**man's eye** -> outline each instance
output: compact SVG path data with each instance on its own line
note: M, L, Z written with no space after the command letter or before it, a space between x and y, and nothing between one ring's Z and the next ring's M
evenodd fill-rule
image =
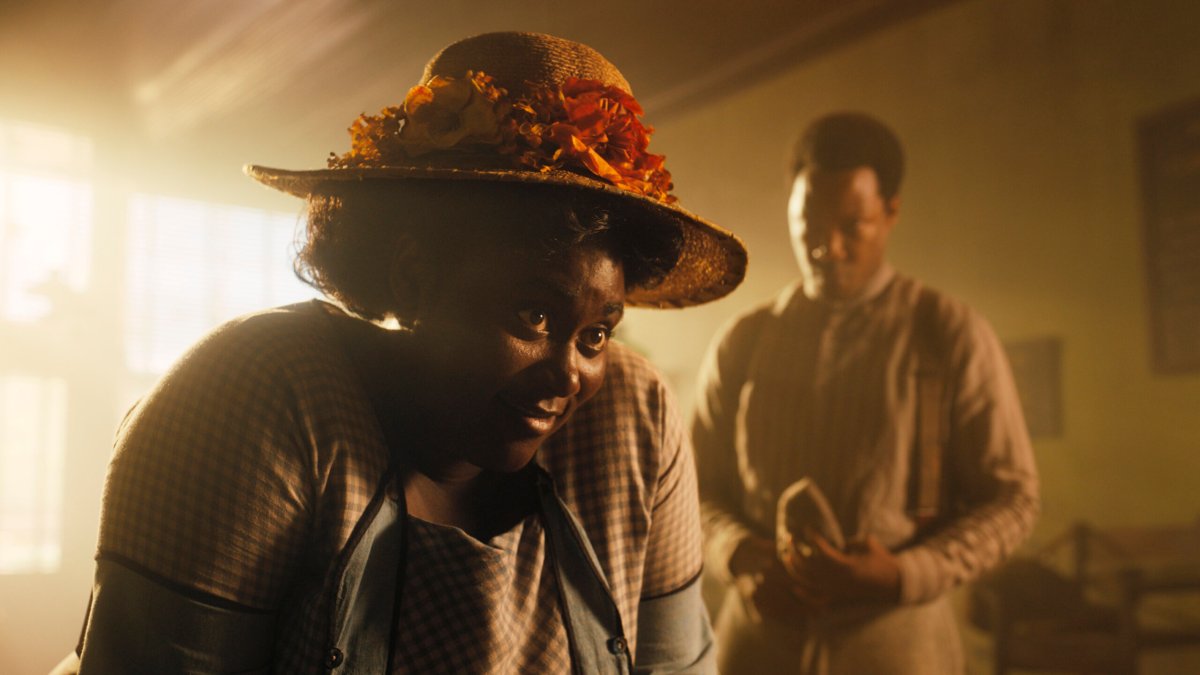
M545 331L548 325L549 317L545 311L534 309L524 309L518 311L517 315L523 324L537 331Z
M586 329L580 335L580 343L587 349L592 352L597 353L603 350L606 346L612 332L606 327L599 326Z

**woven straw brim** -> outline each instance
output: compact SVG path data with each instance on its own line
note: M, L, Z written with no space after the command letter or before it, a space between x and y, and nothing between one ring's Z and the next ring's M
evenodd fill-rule
M678 308L702 304L725 296L737 287L744 277L747 264L747 249L735 235L679 207L568 171L556 170L540 172L505 169L467 169L399 166L393 167L294 171L251 165L246 165L246 174L267 186L305 199L321 184L363 181L409 179L490 181L554 185L567 188L602 192L615 198L612 202L628 217L651 226L667 224L678 225L683 238L681 254L676 264L661 281L650 287L630 289L625 302L632 307Z

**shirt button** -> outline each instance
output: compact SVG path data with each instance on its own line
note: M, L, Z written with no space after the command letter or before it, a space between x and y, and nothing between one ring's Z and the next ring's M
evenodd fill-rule
M327 669L334 669L341 665L344 659L343 651L335 647L330 649L327 655L325 664Z
M625 638L617 636L607 641L607 646L610 652L615 655L621 655L625 653L627 649Z

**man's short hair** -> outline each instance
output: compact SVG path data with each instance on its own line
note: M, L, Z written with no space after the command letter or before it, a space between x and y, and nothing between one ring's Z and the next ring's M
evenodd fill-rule
M904 170L903 149L895 133L882 122L866 114L851 112L838 112L816 119L800 136L793 147L791 170L792 178L808 169L839 171L868 167L874 170L879 184L880 195L886 200L890 200L898 193Z

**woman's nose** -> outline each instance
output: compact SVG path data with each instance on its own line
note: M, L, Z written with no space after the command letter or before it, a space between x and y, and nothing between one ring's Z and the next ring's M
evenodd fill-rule
M579 352L573 340L555 344L545 364L547 372L553 386L553 393L560 397L567 397L575 395L580 389Z

